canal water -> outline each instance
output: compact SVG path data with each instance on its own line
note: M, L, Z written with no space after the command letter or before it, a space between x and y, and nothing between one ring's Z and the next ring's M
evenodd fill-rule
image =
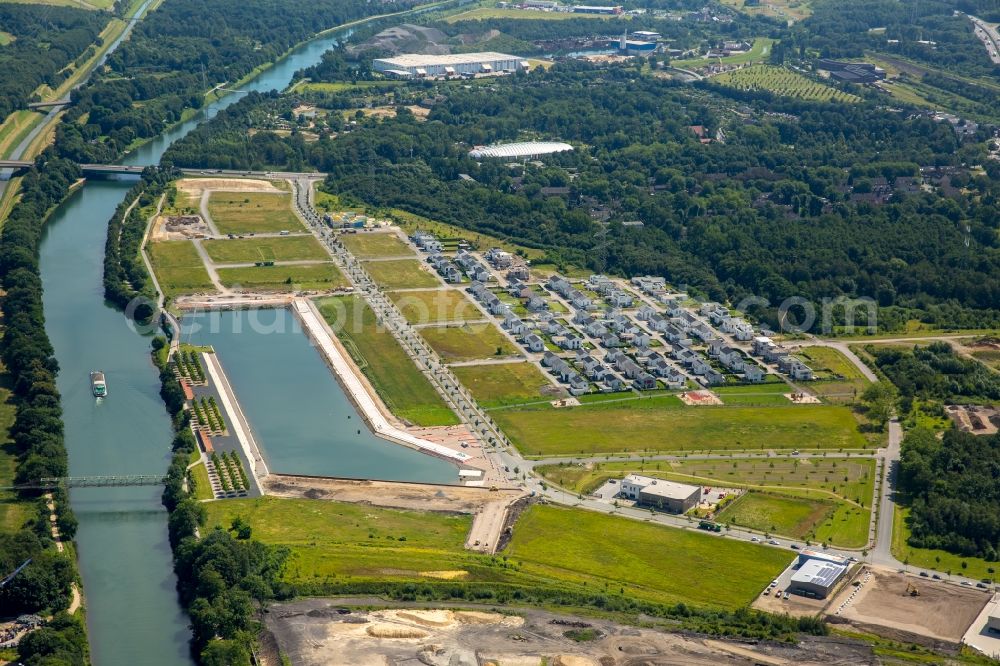
M102 285L102 266L107 223L134 180L89 181L53 213L44 233L40 256L46 326L61 368L58 381L63 400L65 428L71 475L164 474L168 463L171 427L158 393L158 375L149 358L149 338L132 331L122 314L104 303ZM160 488L124 488L74 489L70 496L79 520L77 539L93 662L98 665L141 664L148 666L189 665L187 620L178 603L166 530L167 516L159 503ZM286 88L296 70L312 65L346 33L332 33L303 46L241 89L264 91ZM239 98L235 93L206 107L198 115L130 154L124 164L154 165L169 145ZM270 394L282 393L286 411L300 411L311 390L335 399L330 387L318 389L318 380L302 381L297 373L261 388ZM102 368L108 377L109 397L98 404L89 391L89 371ZM391 462L391 469L412 470L416 478L432 478L438 460ZM314 446L291 453L302 470L310 456L317 456L315 474L331 452ZM318 359L308 359L301 372L321 366ZM238 373L239 362L230 362L226 370ZM254 389L240 392L245 399L253 400ZM286 438L266 434L268 441L283 442ZM368 447L369 435L354 441ZM323 426L318 422L310 425L314 435ZM271 433L272 422L265 421L265 433ZM247 414L253 421L258 403ZM255 381L240 374L241 383ZM342 412L331 406L333 418Z
M182 341L212 345L249 421L271 471L281 473L441 483L457 483L457 468L447 462L374 436L368 429L294 315L287 309L210 312L183 319Z

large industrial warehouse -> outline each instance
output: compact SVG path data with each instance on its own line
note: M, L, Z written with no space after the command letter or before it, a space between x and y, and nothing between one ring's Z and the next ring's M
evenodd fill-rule
M790 589L794 592L807 596L821 599L826 598L846 571L847 567L819 559L810 559L803 564L799 568L791 577Z
M485 75L509 73L529 69L529 62L517 56L493 52L436 55L404 54L393 57L373 60L373 70L402 78L431 77L442 77L468 75Z
M469 152L469 156L474 159L493 158L533 158L549 154L575 150L570 144L559 142L519 142L504 144L496 144L488 146L478 146Z

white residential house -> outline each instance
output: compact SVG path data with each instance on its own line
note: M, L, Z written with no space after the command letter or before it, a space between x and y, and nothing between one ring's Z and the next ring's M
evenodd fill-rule
M745 381L753 383L758 383L764 381L764 372L759 366L751 362L744 363L743 374Z
M642 305L635 316L641 321L649 321L654 315L658 314L655 308L646 304Z
M657 388L657 381L652 375L644 371L643 370L634 380L634 384L637 389L642 390L653 390Z
M524 343L528 350L532 352L541 352L545 351L545 346L543 340L538 335L531 333L524 337Z
M608 333L601 337L601 344L606 348L611 349L616 348L621 346L621 342L620 338L616 335L612 333Z
M638 331L640 332L634 334L632 340L633 344L639 347L644 348L648 347L651 341L651 338L649 334L643 331Z

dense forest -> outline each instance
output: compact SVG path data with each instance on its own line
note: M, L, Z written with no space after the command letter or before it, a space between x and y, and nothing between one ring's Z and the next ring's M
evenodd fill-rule
M1000 435L977 436L951 428L940 441L932 430L918 429L909 433L903 443L899 483L910 507L910 545L922 548L939 548L965 556L982 557L991 561L1000 560Z
M61 201L80 174L77 166L47 153L45 170L31 169L23 179L21 199L4 224L0 241L0 278L3 288L4 335L0 341L0 357L10 378L16 412L10 435L17 460L15 479L17 483L37 482L40 478L66 476L68 461L63 439L62 409L56 382L58 367L44 324L38 252L43 223L50 209ZM22 529L0 535L0 569L10 573L30 558L31 563L0 590L0 615L11 616L26 612L55 612L67 608L76 574L73 560L55 549L51 536L48 507L38 491L22 491L20 500L35 509ZM24 663L85 664L86 644L79 621L64 615L57 616L47 629L19 646L19 656ZM63 538L72 539L78 526L64 490L53 491L58 527Z
M379 207L401 209L545 249L555 263L572 262L622 274L654 273L697 288L708 297L736 302L753 295L775 305L795 295L812 301L867 296L878 302L880 328L893 329L910 317L950 326L996 326L1000 321L999 163L983 159L983 143L962 143L949 125L864 104L838 105L690 88L668 81L638 76L632 66L596 70L569 63L549 70L466 86L420 83L394 89L395 118L373 119L355 116L349 132L308 142L298 131L287 138L263 131L246 138L255 118L286 115L293 100L252 95L173 146L165 158L183 167L317 169L331 174L326 186L341 195ZM473 145L529 138L556 139L575 143L577 151L544 158L544 166L520 165L515 169L497 161L473 162L466 153ZM927 172L948 172L949 182L970 192L893 191L878 201L871 193ZM426 122L401 106L413 99L437 96ZM702 145L688 126L725 130L725 140ZM986 162L987 174L975 175L960 165ZM545 187L569 187L565 196L546 196ZM774 311L764 306L754 313L767 319ZM604 210L607 224L593 213ZM622 224L637 219L644 226Z
M911 349L895 347L865 347L874 358L876 365L892 382L904 397L954 402L1000 401L1000 376L979 362L957 355L947 342L934 342L927 346L918 346Z
M358 0L318 0L306 3L287 3L276 0L248 0L235 4L226 0L171 0L150 14L136 28L130 38L107 61L107 71L73 94L76 102L59 128L57 144L62 155L81 162L104 162L114 160L134 141L159 135L168 125L180 120L186 109L200 109L210 88L223 83L234 84L260 66L274 61L289 49L323 29L377 13L403 10L415 2L406 0L385 5Z
M0 28L11 36L11 41L0 48L0 119L19 109L25 108L37 88L43 84L54 88L61 84L67 76L65 69L69 63L85 61L99 44L98 35L111 18L111 14L67 7L40 5L2 3L0 7Z

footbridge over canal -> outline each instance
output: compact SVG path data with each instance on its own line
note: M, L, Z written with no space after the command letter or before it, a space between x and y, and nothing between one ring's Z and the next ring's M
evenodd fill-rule
M156 486L165 484L166 476L162 475L123 475L101 476L71 477L44 477L35 482L1 487L0 490L50 490L58 488L118 487Z

